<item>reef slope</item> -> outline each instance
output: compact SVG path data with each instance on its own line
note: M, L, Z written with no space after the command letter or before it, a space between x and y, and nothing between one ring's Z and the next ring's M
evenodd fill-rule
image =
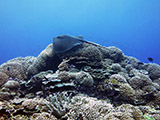
M48 45L37 57L30 56L28 57L19 57L8 61L0 66L0 120L6 120L19 119L24 120L28 119L33 120L107 120L159 120L160 118L160 66L154 63L145 64L133 57L124 55L124 53L118 48L113 46L107 47L101 46L95 43L87 42L83 41L80 45L73 41L74 45L68 45L69 49L65 48L64 52L54 52L53 44ZM72 40L78 37L68 36L65 39L64 35L62 40L70 38ZM62 36L57 36L56 39L62 39Z

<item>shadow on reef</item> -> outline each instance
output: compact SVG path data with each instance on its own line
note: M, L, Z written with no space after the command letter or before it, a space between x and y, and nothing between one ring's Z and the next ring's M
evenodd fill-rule
M84 115L82 108L85 109L85 107L75 103L75 101L88 105L93 100L100 108L103 103L99 101L104 101L105 107L109 110L110 108L113 114L109 114L114 118L114 109L120 109L124 107L133 111L137 114L132 108L140 112L139 116L143 117L145 113L140 106L147 106L151 107L159 112L160 106L160 66L154 63L150 64L143 63L133 57L125 56L121 50L115 47L104 47L94 43L83 40L81 37L77 37L66 35L61 35L53 39L57 42L54 46L55 41L49 45L36 57L15 58L5 63L0 66L0 101L16 99L18 103L12 102L7 104L17 104L22 106L21 113L28 110L34 110L29 116L39 116L41 115L45 117L49 115L54 115L56 118L65 120L66 118L75 119L82 119L83 117L78 113L75 110L79 108ZM67 45L61 45L63 40L68 40ZM0 109L0 111L10 115L13 112L6 112ZM30 109L26 105L35 103ZM73 118L72 112L76 114L78 118ZM42 103L40 103L36 100L40 98ZM8 110L9 105L8 105L3 108ZM13 114L19 114L16 110ZM97 120L101 118L103 116L98 116ZM87 108L91 111L95 111L90 108ZM93 108L97 105L93 103ZM35 115L33 112L39 112ZM105 116L106 119L111 117ZM42 105L45 109L41 109ZM36 104L39 107L35 108ZM151 116L148 112L147 115ZM78 108L73 107L74 105Z

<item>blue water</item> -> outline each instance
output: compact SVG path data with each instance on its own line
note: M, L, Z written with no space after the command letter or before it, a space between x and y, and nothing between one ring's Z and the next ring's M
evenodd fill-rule
M160 64L160 0L0 0L0 64L10 59L20 56L31 56L29 55L37 56L48 44L52 42L52 38L58 35L62 34L79 35L83 35L86 40L92 41L100 44L104 46L114 46L118 47L124 51L125 55L132 56L137 58L143 62L148 62L147 57L152 57L154 60L154 62Z

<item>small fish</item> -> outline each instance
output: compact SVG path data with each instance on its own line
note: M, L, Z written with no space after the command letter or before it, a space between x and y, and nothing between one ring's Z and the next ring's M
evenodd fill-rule
M142 62L137 62L138 65L144 65L144 63Z
M149 57L147 59L151 62L153 62L153 58Z
M10 69L11 68L7 67L7 70L10 71Z

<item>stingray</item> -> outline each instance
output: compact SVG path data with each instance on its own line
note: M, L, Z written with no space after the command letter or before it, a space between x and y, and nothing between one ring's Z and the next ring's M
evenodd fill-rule
M60 53L65 52L72 49L73 48L77 46L81 45L85 42L90 43L90 42L84 40L82 36L77 36L65 35L61 35L56 37L53 39L53 48L55 53Z

